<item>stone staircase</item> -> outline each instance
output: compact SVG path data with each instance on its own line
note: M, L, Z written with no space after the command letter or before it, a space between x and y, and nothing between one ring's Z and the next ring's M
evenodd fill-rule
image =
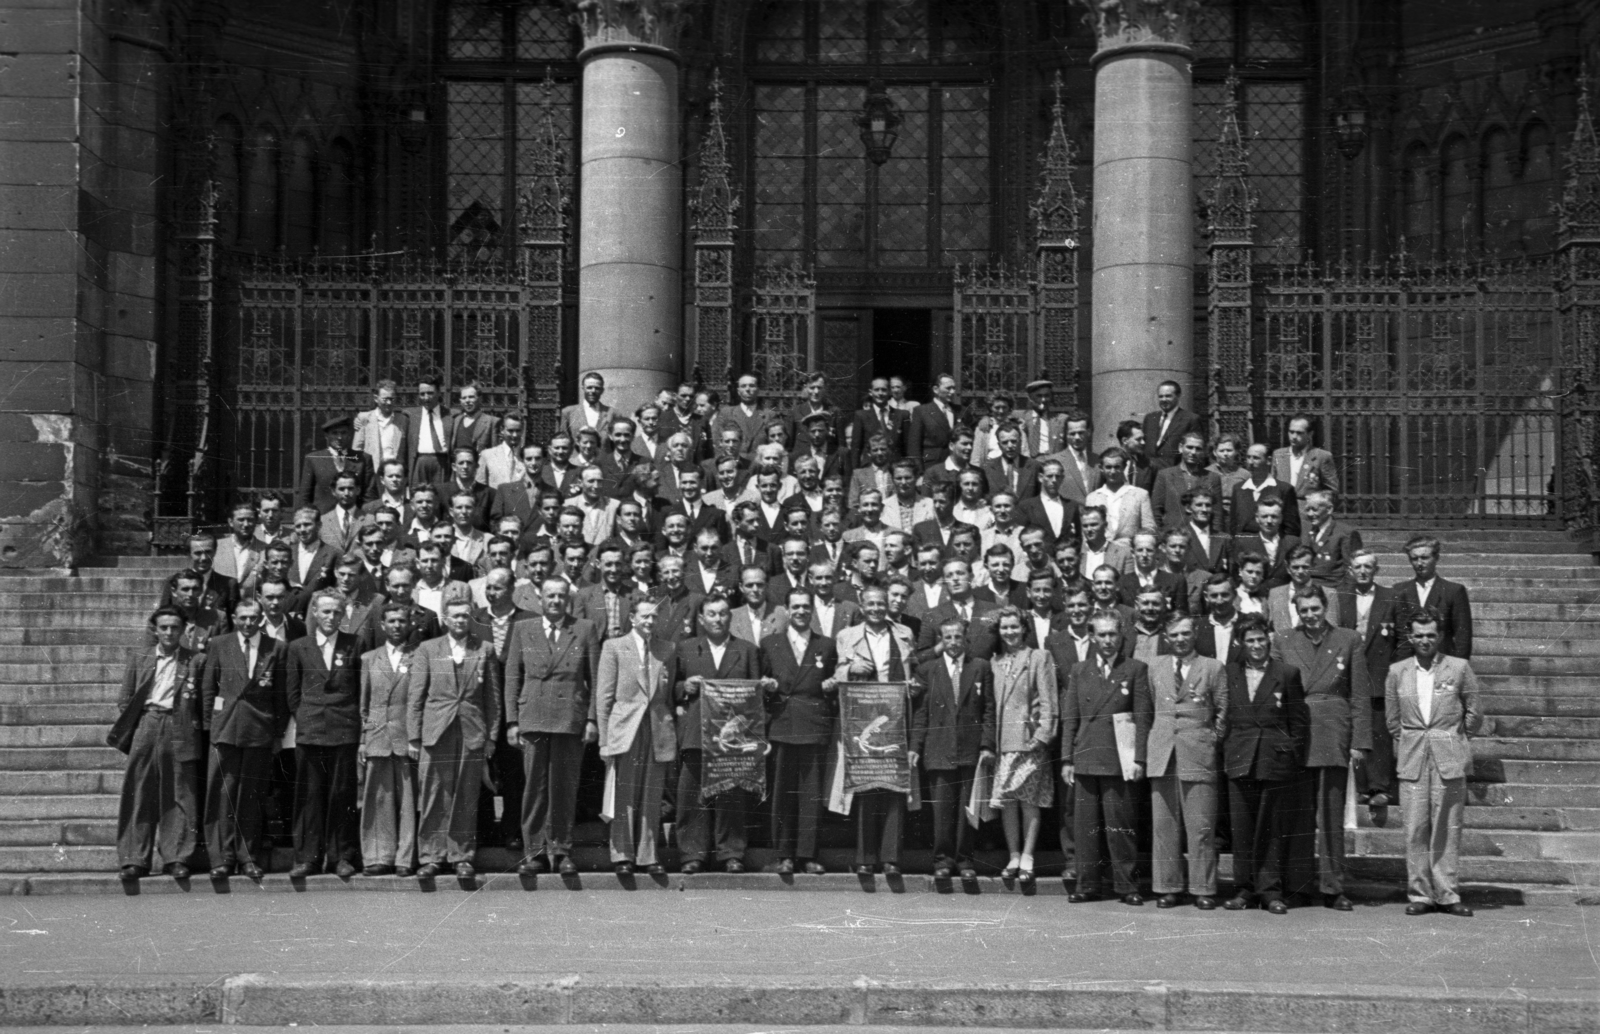
M1448 532L1441 573L1470 587L1476 619L1475 668L1482 679L1491 727L1474 743L1476 758L1463 840L1462 879L1501 900L1600 901L1600 568L1558 532L1534 530ZM73 576L22 575L0 578L0 875L113 872L115 824L123 757L104 745L129 647L136 644L164 578L182 564L177 558L117 558ZM1348 834L1355 877L1374 893L1392 892L1404 882L1403 838L1397 807L1385 828L1371 828L1365 808L1358 811L1362 827ZM1380 582L1398 581L1411 573L1399 551L1405 533L1374 530L1364 538L1382 551ZM513 859L496 849L481 859L488 868ZM843 865L850 851L840 849L826 860ZM750 861L761 865L769 852L752 850ZM908 852L907 864L915 867L921 852Z

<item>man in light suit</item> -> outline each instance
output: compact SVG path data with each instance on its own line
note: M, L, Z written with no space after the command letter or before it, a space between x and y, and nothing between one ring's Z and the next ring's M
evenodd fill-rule
M1300 671L1311 721L1300 804L1302 808L1290 847L1288 892L1309 893L1315 844L1319 833L1324 845L1315 870L1325 907L1350 912L1353 906L1344 893L1344 816L1348 765L1360 766L1371 747L1371 719L1369 675L1360 639L1353 630L1329 626L1326 594L1321 587L1313 584L1296 589L1293 602L1300 620L1298 628L1279 632L1274 638L1272 656L1292 665Z
M457 599L446 604L446 635L423 643L415 652L410 679L407 728L410 755L419 761L420 809L418 824L419 879L432 879L452 864L458 878L469 879L476 875L472 863L477 844L477 801L485 763L492 758L501 715L501 666L491 646L471 633L471 600Z
M951 441L958 426L956 407L958 394L954 377L945 372L936 378L932 401L912 411L907 430L907 456L916 461L924 472L942 462L948 454Z
M1383 694L1388 672L1404 634L1398 617L1399 599L1396 590L1376 584L1379 567L1374 550L1364 548L1356 551L1351 560L1349 580L1341 585L1337 595L1340 626L1355 631L1363 645L1363 654L1368 670L1373 712L1372 751L1356 774L1357 791L1371 809L1374 825L1386 825L1388 805L1398 801L1394 780L1395 758L1393 741L1389 734L1385 711L1386 698Z
M736 400L721 407L712 421L711 436L714 441L724 442L724 432L733 427L740 432L738 455L745 461L751 457L756 446L766 442L766 427L780 417L760 399L760 381L754 373L744 373L736 381Z
M333 493L334 504L320 515L320 538L341 557L353 553L358 544L360 530L364 526L358 506L360 486L358 478L349 472L338 475L334 482Z
M592 371L584 375L582 382L582 398L580 402L565 407L560 411L558 427L567 432L575 442L578 434L582 428L593 428L603 442L607 438L613 414L612 407L603 403L601 399L606 387L604 377L597 372Z
M1017 419L1022 431L1022 453L1031 457L1048 457L1062 450L1065 442L1066 414L1048 415L1053 396L1053 383L1046 379L1038 379L1028 383L1025 387L1029 400L1030 408L1022 412Z
M253 580L258 575L266 544L255 538L255 507L246 501L234 505L230 512L229 528L232 534L218 540L212 570L241 584Z
M416 869L418 804L415 761L410 757L407 725L409 673L415 650L410 640L413 605L408 601L385 604L382 610L381 627L384 640L361 656L360 677L361 740L357 761L365 766L360 826L361 847L365 876L412 875Z
M740 597L739 605L732 610L730 617L730 634L745 641L758 648L769 638L780 634L788 624L788 617L783 606L773 605L767 598L768 577L764 566L748 565L739 570Z
M1179 837L1180 823L1188 836L1188 887L1199 910L1216 908L1216 853L1214 835L1216 826L1219 749L1228 731L1228 687L1223 663L1195 653L1195 621L1181 612L1166 619L1165 634L1171 657L1159 657L1148 667L1154 715L1147 746L1147 768L1152 787L1153 891L1159 895L1158 908L1170 908L1182 904L1185 890L1184 850Z
M771 793L772 840L780 858L778 872L782 875L793 874L800 865L807 874L821 874L826 870L817 857L817 834L827 795L825 783L837 709L835 672L837 657L833 639L813 631L814 595L804 587L791 590L784 598L787 627L766 639L760 647L760 673L777 683L768 700L768 738L775 752Z
M1479 685L1468 661L1440 652L1440 620L1430 607L1409 614L1412 658L1395 663L1386 678L1386 721L1397 748L1402 813L1405 827L1408 888L1407 915L1420 915L1435 910L1469 918L1473 911L1460 900L1457 873L1459 841L1466 799L1466 778L1472 766L1469 738L1480 730L1483 718L1478 701Z
M642 866L655 877L665 872L658 855L657 836L667 777L678 755L672 710L672 680L676 647L670 639L654 637L660 608L657 601L641 597L633 601L629 634L607 640L601 647L595 694L600 755L610 770L615 792L609 822L611 860L618 877L632 876L635 866Z
M808 587L813 594L813 618L811 627L814 633L837 641L840 632L860 621L860 611L857 602L839 599L834 591L840 573L826 560L817 560L810 565L807 579Z
M260 634L261 608L258 602L246 599L235 606L238 634L217 637L209 642L201 675L201 721L212 742L206 789L206 838L212 879L226 879L236 867L250 879L259 879L264 873L252 854L262 830L262 805L270 789L272 755L277 752L291 713L285 691L285 644Z
M1289 580L1287 584L1274 587L1267 594L1267 615L1276 633L1282 633L1299 625L1299 614L1294 602L1297 593L1305 587L1318 584L1310 577L1315 560L1315 553L1309 545L1302 544L1289 549L1285 565ZM1337 594L1329 595L1326 618L1330 624L1341 624L1342 615Z
M359 663L356 634L340 630L340 616L347 600L339 590L322 590L313 597L311 615L314 632L289 645L285 678L287 703L296 725L295 823L294 828L295 863L289 874L292 880L315 874L332 860L341 879L354 875L360 845L356 808L357 758L361 735Z
M1391 587L1397 596L1401 628L1409 627L1410 614L1425 607L1432 608L1439 618L1440 653L1470 661L1473 647L1473 620L1468 592L1464 586L1438 576L1436 568L1441 551L1441 541L1430 535L1417 535L1406 541L1405 552L1416 577ZM1402 641L1397 648L1397 657L1404 657L1409 649Z
M1156 470L1175 465L1179 460L1180 443L1184 435L1191 432L1203 432L1203 425L1198 415L1184 408L1180 403L1182 388L1176 381L1168 380L1157 386L1158 409L1147 413L1143 419L1144 455L1151 469Z
M392 460L401 462L403 472L409 472L411 468L407 445L410 440L408 415L395 409L398 393L397 384L392 380L384 379L377 382L374 391L375 408L357 414L353 421L352 449L367 456L373 471L382 471L384 463Z
M1078 410L1072 410L1063 417L1063 447L1052 457L1061 461L1064 475L1060 493L1082 506L1086 502L1088 494L1099 486L1098 458L1090 451L1092 423L1088 415Z
M579 872L570 854L579 775L585 743L597 742L599 728L591 716L591 698L600 652L599 634L591 622L574 620L567 612L570 587L564 579L551 577L540 586L542 617L519 622L510 629L504 681L504 711L508 725L505 739L522 751L526 782L522 803L524 855L517 869L521 876L535 875L557 866L564 877Z
M1131 546L1134 535L1143 532L1155 532L1156 525L1148 493L1126 481L1128 456L1122 449L1114 447L1102 452L1100 456L1101 484L1089 494L1086 505L1103 507L1107 517L1107 538Z
M1310 419L1299 415L1288 422L1289 445L1275 450L1273 454L1273 475L1276 480L1291 487L1303 501L1313 489L1325 489L1338 493L1340 486L1338 474L1331 452L1311 445Z
M1108 566L1116 572L1119 579L1134 570L1135 562L1130 544L1115 541L1107 538L1107 514L1104 505L1095 504L1084 506L1079 515L1082 536L1079 553L1080 559L1078 572L1063 572L1063 576L1070 579L1076 575L1086 578L1092 578L1093 572L1102 566Z
M537 451L528 456L522 439L523 419L516 412L508 412L499 422L497 429L500 441L479 453L479 464L475 478L493 492L503 484L520 482L525 476L536 480L544 459L544 446L540 443L531 443Z

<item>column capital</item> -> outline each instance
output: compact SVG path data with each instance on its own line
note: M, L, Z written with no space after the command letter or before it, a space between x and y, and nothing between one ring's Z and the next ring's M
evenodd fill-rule
M580 57L587 57L598 51L620 49L649 52L676 58L681 34L699 0L566 0L571 19L583 31L584 43Z
M1202 6L1201 0L1073 0L1086 10L1085 22L1095 28L1098 40L1097 61L1110 53L1129 49L1189 51L1191 22Z

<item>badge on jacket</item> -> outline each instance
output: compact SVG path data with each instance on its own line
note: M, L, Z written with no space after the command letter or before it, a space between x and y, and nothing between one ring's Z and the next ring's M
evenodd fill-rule
M1343 656L1341 655L1336 658L1336 669L1341 672L1345 670L1346 666Z
M1275 705L1278 709L1283 707L1283 693L1280 691L1274 691Z
M333 660L333 668L340 668L346 666L348 659L347 653L340 651L336 651Z
M1131 691L1130 688L1130 680L1121 680L1118 684L1121 694L1125 696L1129 696Z

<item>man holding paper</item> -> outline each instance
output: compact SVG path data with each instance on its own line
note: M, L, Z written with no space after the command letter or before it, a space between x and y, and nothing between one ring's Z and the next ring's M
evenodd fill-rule
M970 798L978 766L988 766L991 777L996 745L994 684L989 664L966 651L966 624L958 617L949 617L938 627L939 654L922 665L918 672L926 691L918 705L923 720L915 721L911 752L922 759L933 816L934 879L950 880L953 869L958 869L963 882L973 882L978 877L971 856L977 818L970 821L962 814Z
M1147 665L1138 660L1123 657L1121 622L1112 615L1099 615L1091 620L1095 651L1094 656L1073 666L1065 683L1060 710L1063 761L1061 780L1075 791L1074 812L1078 881L1068 900L1073 903L1100 900L1109 877L1116 893L1127 905L1143 905L1135 879L1137 850L1134 839L1135 820L1129 784L1143 779L1148 737L1153 717Z

